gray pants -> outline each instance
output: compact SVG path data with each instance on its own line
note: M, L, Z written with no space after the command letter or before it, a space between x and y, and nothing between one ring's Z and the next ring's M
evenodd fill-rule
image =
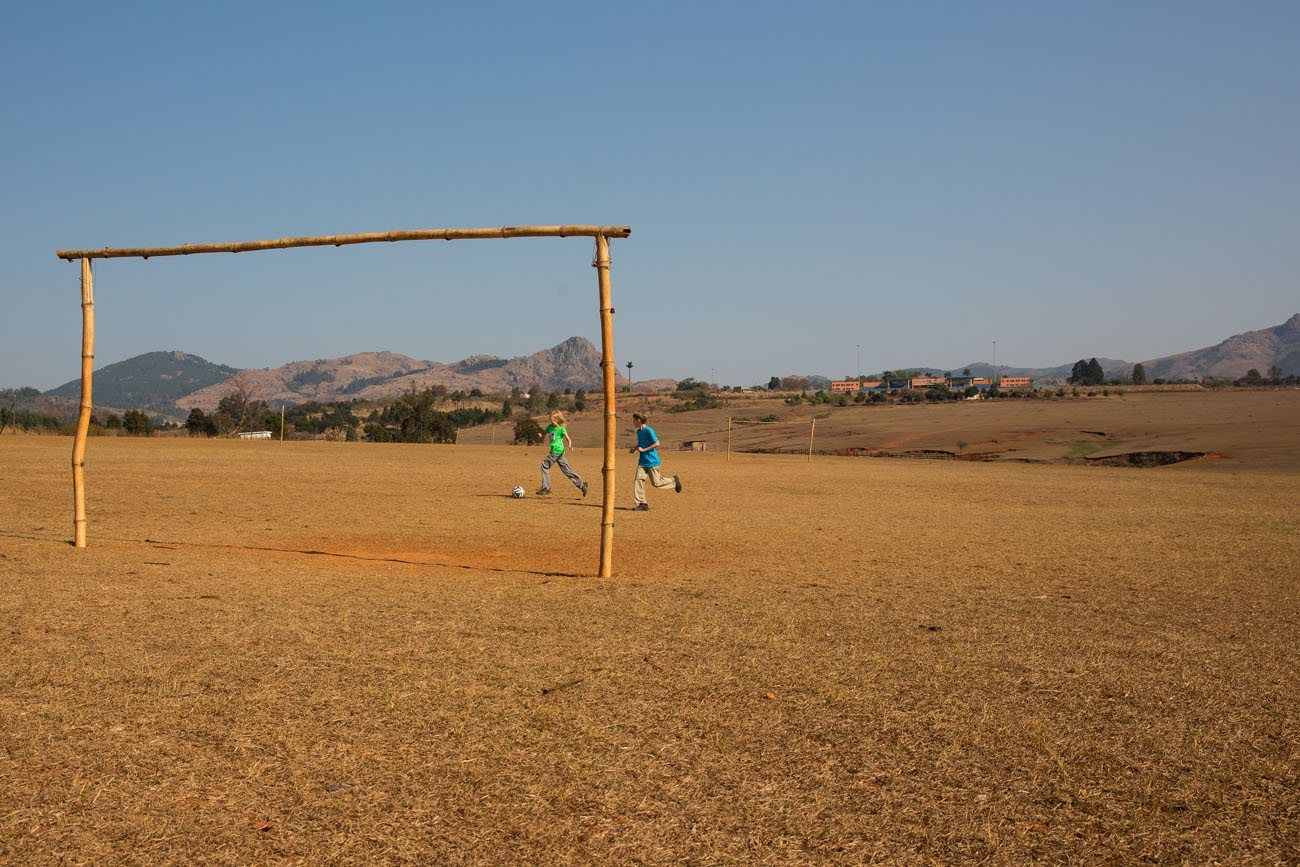
M583 486L583 480L569 465L563 454L556 455L548 453L541 463L541 489L547 491L551 490L550 469L553 464L558 465L563 474L580 490Z

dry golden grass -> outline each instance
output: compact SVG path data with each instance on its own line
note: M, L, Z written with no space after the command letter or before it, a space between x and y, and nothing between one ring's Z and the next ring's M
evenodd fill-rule
M1010 400L886 406L786 406L781 397L760 394L723 397L727 404L719 409L672 414L663 409L681 402L673 395L625 396L625 408L649 408L656 427L673 447L688 439L706 439L714 450L726 450L727 417L753 420L775 415L780 423L748 426L738 423L733 433L736 450L806 450L811 418L817 417L815 450L831 453L847 449L883 450L894 453L931 449L1010 460L1055 461L1120 454L1135 451L1201 451L1224 456L1228 468L1300 469L1300 389L1227 389L1214 391L1122 392L1103 397L1051 400ZM595 447L601 442L601 415L596 407L574 418L569 426L578 444ZM462 443L488 443L494 433L487 427L463 430ZM496 442L506 442L508 426L497 425ZM620 442L631 442L630 433L620 430Z
M687 485L684 495L651 491L651 513L617 512L616 580L591 580L599 514L556 477L556 497L508 500L512 484L535 488L539 449L113 439L89 444L90 549L70 549L69 439L25 437L0 442L0 859L13 863L955 863L1296 863L1300 856L1297 756L1300 474L1189 463L1157 470L827 458L726 461L707 455L668 455ZM573 464L595 482L598 454L581 449Z

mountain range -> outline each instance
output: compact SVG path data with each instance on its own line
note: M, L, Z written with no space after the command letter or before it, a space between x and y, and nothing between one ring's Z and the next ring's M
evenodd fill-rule
M255 397L277 405L353 399L381 399L434 384L467 391L477 388L490 394L538 385L547 390L600 388L600 353L586 337L572 337L557 345L528 355L508 359L490 355L476 355L451 363L420 360L394 352L376 351L335 358L296 361L275 368L242 370L179 351L150 352L98 369L95 376L95 403L100 407L148 409L165 414L180 414L192 407L210 409L239 383ZM1280 325L1233 336L1213 346L1143 361L1148 379L1235 379L1253 368L1264 374L1276 366L1286 375L1300 373L1300 313ZM1054 367L1033 368L998 365L995 372L1004 376L1030 376L1038 380L1064 380L1069 374L1074 360ZM1107 376L1127 376L1132 372L1133 362L1099 357ZM46 392L44 397L68 402L79 394L79 379ZM982 361L963 366L976 375L991 375L996 368ZM672 380L637 381L637 386L653 389L672 388ZM943 373L940 368L914 367L901 369ZM619 386L628 381L619 375Z
M491 394L538 385L548 390L600 388L600 354L588 339L574 336L553 347L525 356L508 359L490 355L477 355L451 363L421 360L388 351L367 352L336 358L297 361L269 369L241 369L213 363L195 355L177 351L153 351L96 370L94 392L96 405L117 408L137 407L170 414L196 407L209 411L237 385L245 387L253 397L275 404L297 404L313 401L387 398L408 390L437 385L469 391L475 388ZM50 398L74 398L79 394L80 380L73 380L45 393Z

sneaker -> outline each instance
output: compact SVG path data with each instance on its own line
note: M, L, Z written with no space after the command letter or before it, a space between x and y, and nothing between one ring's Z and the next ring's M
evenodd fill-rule
M545 489L543 488L536 491L535 495L540 496L549 495L553 492L549 489Z
M679 494L681 493L683 488L681 480L679 475L674 475L675 487L675 492Z
M634 509L636 511L648 511L650 507L649 507L648 503L642 503L636 505Z
M580 489L581 493L584 498L586 497L588 493L589 487L588 483L584 481L581 485Z

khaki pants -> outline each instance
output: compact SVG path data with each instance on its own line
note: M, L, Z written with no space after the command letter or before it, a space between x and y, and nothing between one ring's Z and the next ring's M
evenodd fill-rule
M675 477L664 477L661 473L661 467L646 467L638 466L634 484L634 502L639 505L647 502L645 485L647 478L654 487L659 489L668 488L675 488Z

